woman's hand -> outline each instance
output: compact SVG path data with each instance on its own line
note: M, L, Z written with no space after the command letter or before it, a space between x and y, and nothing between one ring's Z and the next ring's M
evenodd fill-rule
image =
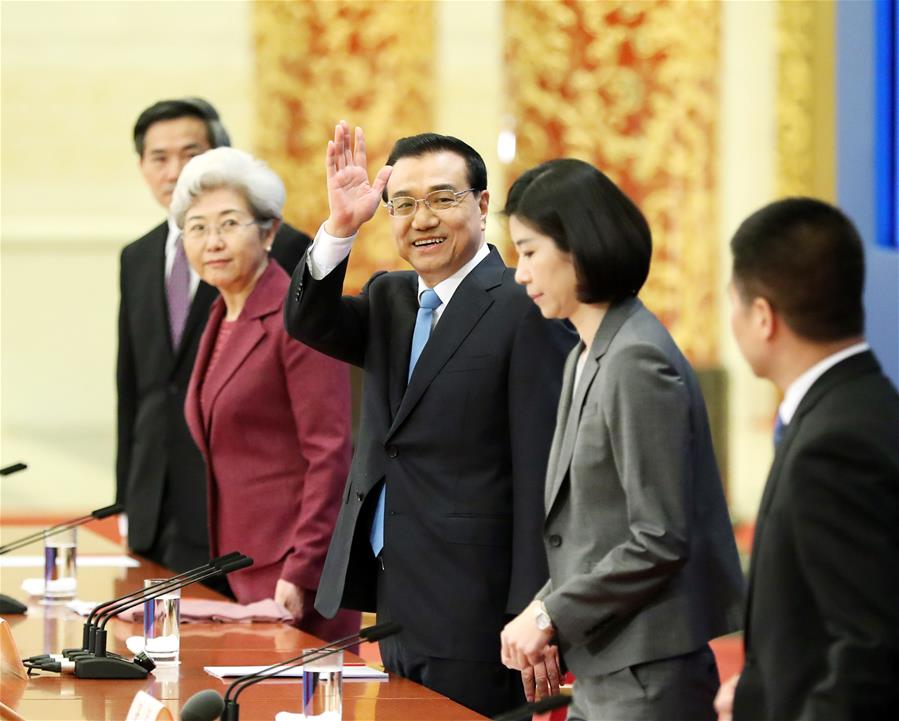
M379 171L373 183L369 184L365 141L362 129L356 126L354 150L350 150L350 134L347 122L342 120L335 128L334 140L328 143L326 158L327 184L330 214L325 224L326 232L336 237L344 238L355 234L361 225L372 218L381 200L381 196L392 171L391 166L386 166Z
M279 579L277 582L274 595L274 600L284 606L293 616L298 622L301 618L304 610L304 603L303 590L292 583L284 579Z
M533 666L529 666L521 670L523 690L528 703L539 701L547 697L559 694L562 675L559 662L558 647L554 645L548 645L543 651L543 661Z
M536 625L536 611L539 607L539 601L533 601L524 611L506 625L501 633L502 653L502 664L511 669L523 670L529 666L533 667L544 660L543 654L553 635L553 629L540 630Z
M722 684L721 685L714 701L714 707L718 714L718 721L732 721L733 705L735 691L740 675L736 674Z

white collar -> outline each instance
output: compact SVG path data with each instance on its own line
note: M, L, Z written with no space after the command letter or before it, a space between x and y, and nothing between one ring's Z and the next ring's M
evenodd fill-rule
M489 255L490 249L484 241L472 258L452 275L436 284L433 289L437 294L441 301L443 308L449 303L456 290L468 274L484 259ZM422 293L429 288L419 275L418 280L418 297L420 300Z
M826 357L809 368L790 384L785 393L784 398L778 410L778 414L785 425L790 423L800 403L813 384L828 370L840 362L852 356L870 350L870 345L863 341L852 345Z

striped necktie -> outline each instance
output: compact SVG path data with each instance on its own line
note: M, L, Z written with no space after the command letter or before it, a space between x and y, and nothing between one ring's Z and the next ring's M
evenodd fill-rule
M170 273L166 281L166 293L170 330L173 349L177 350L179 348L190 306L190 272L180 232L175 241L175 253Z

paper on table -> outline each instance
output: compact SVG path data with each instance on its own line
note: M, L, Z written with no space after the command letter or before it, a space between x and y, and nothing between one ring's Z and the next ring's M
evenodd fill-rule
M77 559L77 567L102 567L125 568L135 568L140 565L138 561L125 555L79 555ZM20 555L7 555L0 557L0 567L11 568L44 568L44 556Z
M204 671L221 679L250 675L265 670L267 666L205 666ZM342 669L343 680L363 679L370 680L388 680L388 674L364 665L344 665ZM295 666L283 670L272 677L297 678L302 676L303 670L302 666Z

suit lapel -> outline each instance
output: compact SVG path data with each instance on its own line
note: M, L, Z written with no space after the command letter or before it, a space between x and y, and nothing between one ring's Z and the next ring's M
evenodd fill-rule
M756 562L769 512L779 484L786 481L781 480L783 463L805 417L814 407L834 386L859 375L871 372L879 372L880 366L870 350L850 357L832 367L816 380L801 401L778 446L766 482L756 519L748 577L749 588L753 587L756 570ZM748 593L745 614L745 644L749 641L753 593Z
M409 361L413 331L418 310L417 289L417 276L411 272L401 283L391 311L391 325L389 335L391 347L388 351L391 362L389 370L388 388L391 419L396 417L406 392Z
M568 356L563 372L563 385L561 391L554 434L547 465L547 470L545 488L545 509L548 511L560 485L560 457L562 448L568 441L569 430L568 425L568 419L572 406L573 387L577 361L583 349L583 343L578 343ZM563 471L561 477L565 477Z
M153 241L149 250L149 256L146 267L146 278L148 282L144 286L147 295L141 300L153 311L149 313L144 317L154 325L153 329L146 329L148 338L157 337L161 338L160 346L164 348L169 363L174 360L174 353L172 345L167 302L165 292L165 247L168 235L168 224L164 222L153 230Z
M207 415L207 423L206 432L208 437L209 426L216 400L224 388L253 350L267 335L261 319L255 318L244 321L240 319L236 322L217 363L205 379L203 392L208 398L209 413Z
M459 347L494 301L488 291L501 284L505 266L497 253L492 252L468 274L459 286L441 316L420 356L388 433L388 439L404 421L421 398L427 388L446 363ZM410 340L405 354L399 354L407 360L403 373L408 373L408 362L412 328L406 331ZM411 324L414 328L414 314Z
M579 381L573 390L570 408L565 418L565 426L552 476L547 476L548 485L545 492L546 512L548 514L569 471L575 448L582 410L589 391L596 380L601 366L601 360L607 351L614 337L628 318L643 306L637 298L631 298L609 308L601 323L587 356ZM566 383L570 389L574 378L578 352L583 346L579 344L572 353L566 366ZM559 422L563 418L560 413Z
M285 273L274 261L270 261L247 300L240 316L235 323L225 347L212 371L205 374L203 394L208 398L209 411L207 415L205 432L208 436L210 430L209 424L214 413L215 402L220 394L257 346L265 339L267 332L263 322L263 318L282 309L288 281ZM207 363L215 339L208 333L209 343L204 343L205 359ZM216 309L214 322L225 315L223 301Z
M879 365L872 353L868 351L849 357L831 368L815 381L802 399L777 448L765 486L757 515L754 535L753 548L762 535L763 528L781 476L781 469L790 447L805 417L824 396L835 386L847 380L865 373L879 371ZM755 553L750 562L750 580L754 570Z
M208 317L208 312L212 303L219 295L215 288L204 282L200 281L192 300L186 321L179 348L174 351L175 364L180 363L191 344L192 338L203 331ZM166 319L168 323L168 310L163 291L163 298L166 309ZM171 336L169 331L169 342L171 346Z

